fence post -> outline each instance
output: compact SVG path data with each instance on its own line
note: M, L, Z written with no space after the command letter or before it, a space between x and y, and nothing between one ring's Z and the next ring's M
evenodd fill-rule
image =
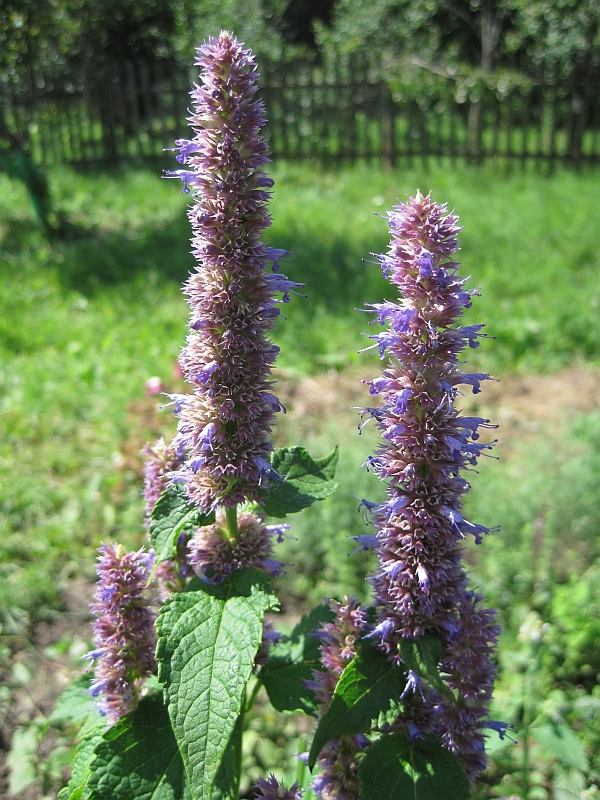
M481 99L470 101L468 118L467 145L467 151L468 157L471 162L477 162L481 161L482 122L483 116L483 103Z

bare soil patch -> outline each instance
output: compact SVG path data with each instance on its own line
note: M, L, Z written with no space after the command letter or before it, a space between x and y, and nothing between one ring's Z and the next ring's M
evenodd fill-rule
M571 366L555 373L547 374L505 374L497 381L488 381L483 384L481 393L473 396L467 387L463 404L466 411L486 414L510 435L519 428L534 433L542 430L549 424L560 426L576 414L590 412L600 408L600 370L587 367ZM278 394L288 409L288 421L314 435L326 420L334 419L338 423L352 419L354 428L358 417L353 408L377 404L377 399L370 396L368 389L362 381L366 376L375 375L378 370L361 367L309 376L294 376L279 372Z

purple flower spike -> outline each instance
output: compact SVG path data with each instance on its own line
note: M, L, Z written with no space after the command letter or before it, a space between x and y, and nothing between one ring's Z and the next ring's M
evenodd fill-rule
M483 325L457 326L457 320L476 292L466 292L453 258L458 248L458 218L421 193L387 214L392 238L388 254L377 257L386 275L398 287L401 298L397 305L389 302L371 306L386 330L378 339L390 361L380 376L368 381L371 393L382 399L379 408L366 410L382 434L382 444L367 464L387 485L387 500L370 514L377 531L378 569L373 580L380 615L371 637L394 661L401 663L398 646L402 638L417 639L425 634L439 638L443 649L441 669L450 688L457 691L441 698L409 670L404 709L396 726L409 732L413 726L425 735L438 734L445 746L460 757L471 779L484 767L483 732L494 676L493 655L498 633L493 611L482 609L467 588L467 579L461 559L461 545L470 532L478 544L490 529L466 520L461 513L461 498L470 486L459 474L472 466L493 443L478 443L480 429L493 427L483 418L462 416L454 406L460 385L470 385L475 394L489 375L462 372L459 357L464 347L475 347Z
M96 619L94 626L95 649L86 656L96 663L95 675L91 690L92 696L97 697L99 710L113 723L136 706L145 678L155 671L154 653L156 644L153 624L154 618L144 594L152 566L153 559L142 549L134 553L127 553L121 545L108 546L103 543L99 549L98 570L99 581L95 593L95 601L90 607Z
M236 540L230 538L225 511L219 508L216 515L216 522L211 525L198 528L189 545L189 562L200 577L207 579L214 583L220 583L233 572L244 567L257 567L273 578L282 573L284 564L272 558L273 540L282 541L285 532L291 526L283 524L272 526L267 526L260 515L247 511L237 512L238 535Z
M183 457L173 442L167 445L161 437L153 446L146 444L142 451L145 457L144 472L144 487L145 509L146 513L145 522L147 528L149 527L151 514L156 503L166 487L169 473L176 471L183 462Z
M482 596L469 591L462 600L459 607L457 623L448 638L441 667L447 675L447 682L451 689L456 690L461 699L460 706L451 698L441 697L435 708L437 729L445 746L461 758L469 776L473 779L485 768L486 760L484 750L485 736L482 729L494 727L500 732L502 723L492 723L487 719L496 671L494 657L500 632L495 611L481 607ZM501 738L507 729L505 725Z
M303 790L298 788L298 782L296 782L288 789L282 784L281 784L272 773L268 779L259 777L258 781L254 788L258 793L256 798L264 798L264 800L301 800L303 796Z
M259 79L252 53L226 31L197 50L196 62L201 68L201 79L191 92L193 138L177 140L178 161L186 167L167 174L181 179L194 200L188 214L193 229L192 246L198 265L185 286L191 308L190 331L179 361L185 377L193 386L193 395L173 400L178 422L178 436L189 458L177 477L186 481L189 496L206 512L220 504L230 509L248 499L260 502L269 483L266 471L272 446L269 438L275 413L284 409L272 391L271 370L277 351L267 337L279 313L277 295L287 302L290 292L299 286L277 272L278 262L288 251L270 248L260 238L271 222L267 206L273 181L262 172L269 154L260 131L265 122L263 102L255 98Z
M365 611L354 598L345 597L343 603L329 601L329 605L336 614L336 620L331 623L325 623L317 635L321 642L321 660L327 671L313 671L314 679L311 684L321 705L321 714L325 711L333 695L338 680L344 669L354 658L358 650L360 636L368 629ZM360 789L358 774L359 761L369 741L365 736L344 735L333 738L323 749L317 761L323 772L313 780L312 788L322 800L358 800Z

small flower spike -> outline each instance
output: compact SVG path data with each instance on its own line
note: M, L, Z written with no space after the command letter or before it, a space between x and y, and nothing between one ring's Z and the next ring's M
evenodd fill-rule
M220 583L233 572L244 567L256 567L272 577L279 575L283 572L283 563L272 558L273 538L280 542L290 526L285 524L265 525L262 515L248 511L237 512L237 537L231 537L225 511L219 507L216 514L216 522L210 525L198 528L189 545L189 562L199 576L213 583Z
M345 668L357 654L360 635L367 630L365 611L354 598L345 597L343 603L329 601L329 605L336 614L336 619L331 623L325 623L318 634L321 644L321 660L327 671L313 671L313 679L309 685L315 692L321 706L321 715L327 709L340 676ZM360 789L358 774L359 759L369 742L365 736L343 735L334 738L323 749L317 762L322 771L313 782L312 788L322 800L358 800Z
M260 776L254 788L257 794L257 799L262 798L265 800L302 800L303 795L303 791L298 788L298 782L296 782L288 789L282 784L271 774L267 780Z
M163 438L159 438L153 446L146 444L141 453L145 456L144 471L144 488L145 510L146 515L145 522L147 528L149 527L152 510L169 482L169 474L179 469L184 460L182 454L173 443L167 445Z
M95 649L84 657L95 662L95 674L91 689L92 696L97 697L100 711L112 724L137 705L144 679L155 671L154 653L156 644L154 629L154 616L150 610L144 593L152 567L153 559L142 550L128 554L121 545L110 546L103 543L99 549L98 570L99 579L95 592L95 601L90 607L96 619L94 625Z

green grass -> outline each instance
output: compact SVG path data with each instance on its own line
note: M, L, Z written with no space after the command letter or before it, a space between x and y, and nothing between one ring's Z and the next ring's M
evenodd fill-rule
M303 342L309 354L294 353L295 332L293 324L282 330L284 364L293 356L302 360L304 370L316 363L342 365L355 360L366 320L350 310L391 294L375 265L360 261L372 252L384 252L388 243L387 223L372 212L381 213L416 190L431 191L435 200L445 201L459 213L464 232L461 237L462 274L474 276L471 285L481 287L482 295L467 316L470 321L485 321L490 333L498 338L493 346L486 346L477 361L493 369L552 369L576 359L597 360L600 355L600 328L596 323L600 298L600 243L595 233L595 207L600 198L598 173L559 172L548 178L532 172L509 175L492 166L481 168L436 168L432 162L428 169L385 173L363 167L322 176L292 169L281 171L272 207L274 219L273 234L276 243L299 251L289 269L290 276L306 282L309 301L294 303L291 320L305 320ZM330 314L336 315L331 334L324 334L325 321Z

